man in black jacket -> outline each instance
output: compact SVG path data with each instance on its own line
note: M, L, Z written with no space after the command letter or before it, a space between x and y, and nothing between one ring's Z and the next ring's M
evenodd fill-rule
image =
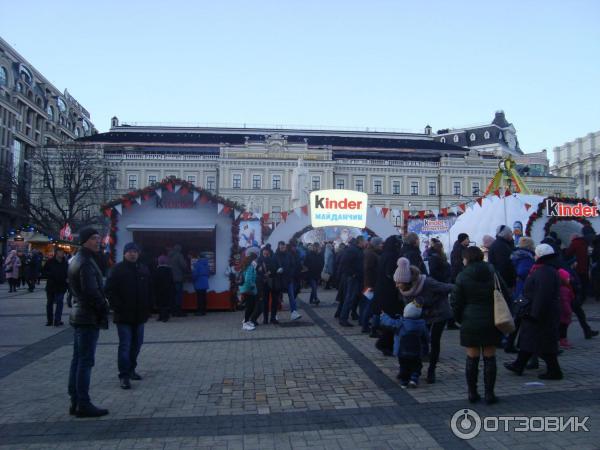
M88 228L80 231L80 243L82 247L70 262L68 272L69 287L72 295L72 309L70 317L70 323L74 329L74 349L71 363L68 389L71 400L70 414L80 417L98 417L108 414L108 410L98 408L91 403L89 395L89 388L100 327L107 330L109 306L104 294L102 274L94 259L99 250L101 238L96 230Z
M363 272L364 268L363 259L363 253L364 239L361 235L351 241L350 244L343 254L340 263L340 273L345 276L344 297L344 301L340 311L339 322L341 326L348 327L353 326L348 321L350 311L357 306L361 289L363 284Z
M460 233L458 237L453 246L450 257L451 269L451 282L455 282L457 275L462 271L464 267L463 260L463 251L469 246L470 242L468 234L464 233Z
M117 327L119 337L118 358L118 366L121 389L131 389L130 380L141 380L141 376L136 372L137 360L143 342L144 332L144 325L150 314L150 274L147 268L138 261L140 251L136 243L130 242L124 246L124 260L113 267L107 279L106 290L110 305L114 312L113 319Z
M428 275L428 272L423 260L420 249L420 243L418 235L413 232L409 232L404 239L404 243L399 256L407 258L410 262L410 264L416 267L420 270L422 274Z
M500 225L497 230L496 240L494 241L489 250L488 262L493 265L496 270L500 275L508 287L511 291L511 295L516 283L516 272L511 260L511 255L514 249L514 246L512 230L507 225Z
M47 280L46 287L46 292L47 300L46 307L47 321L46 326L53 326L58 327L63 325L62 319L63 303L64 297L68 287L67 281L68 271L68 265L64 255L64 250L58 247L55 247L54 257L47 261L44 267L43 273ZM55 303L57 308L53 312Z
M309 303L318 305L320 301L317 296L317 290L324 264L324 259L323 255L320 251L320 247L318 242L308 246L309 250L305 258L304 263L307 269L307 277L311 290Z

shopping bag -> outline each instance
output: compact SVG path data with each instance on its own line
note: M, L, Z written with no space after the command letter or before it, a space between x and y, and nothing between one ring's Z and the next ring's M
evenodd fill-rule
M497 274L494 274L495 287L494 292L494 322L497 329L505 335L507 335L515 331L515 324L512 315L502 292Z

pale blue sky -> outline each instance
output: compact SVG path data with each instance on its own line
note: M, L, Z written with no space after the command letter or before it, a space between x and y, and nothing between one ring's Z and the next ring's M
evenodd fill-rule
M428 123L435 129L492 121L496 109L504 109L509 120L515 124L523 151L530 152L552 147L600 129L600 1L594 1L340 1L113 1L29 1L26 5L0 0L0 34L61 91L65 88L89 111L98 130L106 131L114 114L123 121L273 124L389 128L419 131Z

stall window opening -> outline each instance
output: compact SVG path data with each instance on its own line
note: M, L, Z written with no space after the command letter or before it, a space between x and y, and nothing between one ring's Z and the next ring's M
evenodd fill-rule
M233 174L232 181L232 188L237 189L241 189L241 174Z
M131 189L136 189L138 186L138 180L137 175L128 175L128 188Z

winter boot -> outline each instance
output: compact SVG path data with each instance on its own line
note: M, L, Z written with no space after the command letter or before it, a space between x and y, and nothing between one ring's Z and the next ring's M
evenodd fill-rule
M496 359L495 355L490 357L483 357L484 365L484 376L485 396L485 400L487 404L493 404L498 402L498 398L494 395L494 390L496 379L497 368L496 363Z
M436 368L436 363L434 362L430 362L427 373L426 382L429 384L434 384L436 380L436 372L435 374Z
M469 402L474 403L480 400L480 396L477 391L477 385L479 366L479 356L473 358L468 356L467 355L466 362L465 372L468 389L468 398Z

